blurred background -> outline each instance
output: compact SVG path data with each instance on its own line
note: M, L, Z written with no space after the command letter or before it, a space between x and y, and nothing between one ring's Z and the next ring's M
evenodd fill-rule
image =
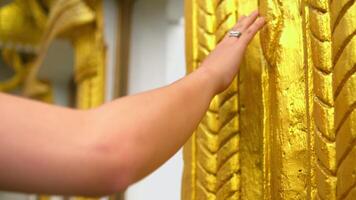
M185 75L184 36L183 0L135 0L131 1L103 0L103 7L104 29L103 38L106 49L105 68L104 101L110 101L120 96L128 95L167 85L177 80ZM52 89L52 100L56 105L75 107L77 90L74 72L75 58L75 50L71 42L64 38L58 37L52 41L48 49L38 74L39 79L44 80L50 84ZM180 200L181 186L181 180L183 165L182 154L180 150L175 156L155 172L143 180L132 186L123 194L119 194L115 197L106 197L101 199L115 199L138 200L148 199L163 200ZM21 59L25 59L27 54L36 51L35 47L21 45L6 39L6 29L0 36L0 49L2 53L9 48L21 53ZM44 196L8 193L9 192L0 192L0 200L49 199L53 200L80 199L76 197ZM16 75L16 71L6 59L0 57L0 83L5 82ZM3 30L11 16L2 10L0 14L0 30ZM17 1L0 1L0 10ZM21 87L16 87L9 93L21 94Z

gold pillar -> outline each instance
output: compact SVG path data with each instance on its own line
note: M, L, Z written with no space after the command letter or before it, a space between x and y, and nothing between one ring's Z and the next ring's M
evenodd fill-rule
M197 0L186 0L187 68L189 72L193 71L215 46L225 33L235 24L237 17L257 9L268 19L268 24L260 34L256 36L247 50L239 75L228 90L214 98L206 115L192 137L184 148L184 158L185 162L182 197L186 200L211 199L356 199L356 50L355 40L356 20L356 4L354 0L331 1L325 0L223 0L219 1Z

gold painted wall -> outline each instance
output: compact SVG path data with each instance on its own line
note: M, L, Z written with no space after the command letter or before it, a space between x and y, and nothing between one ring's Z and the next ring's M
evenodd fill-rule
M187 68L189 72L193 71L235 23L238 17L257 9L268 19L268 24L252 42L248 49L239 74L229 89L214 98L206 115L192 137L184 148L184 159L185 163L183 180L182 200L257 199L356 199L356 15L356 4L354 0L186 0Z

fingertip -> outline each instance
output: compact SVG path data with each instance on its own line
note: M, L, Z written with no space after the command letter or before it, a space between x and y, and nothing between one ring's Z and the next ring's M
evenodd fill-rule
M244 24L245 28L247 28L254 23L259 16L258 10L257 10L253 12L246 18L246 23Z
M247 16L243 15L242 14L239 18L238 22L241 22L247 18Z
M259 17L257 20L259 24L263 25L267 24L265 23L267 22L265 17Z
M257 10L253 11L250 15L251 16L258 16L259 15L259 11Z

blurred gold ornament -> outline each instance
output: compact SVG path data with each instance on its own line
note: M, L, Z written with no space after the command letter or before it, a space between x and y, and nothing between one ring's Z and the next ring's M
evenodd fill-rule
M7 4L0 9L0 48L5 51L12 51L11 57L8 53L3 53L4 59L7 63L17 63L17 66L9 66L16 69L14 77L4 83L0 83L0 89L4 91L9 91L23 85L23 95L30 97L36 97L50 92L50 88L48 84L38 80L37 75L42 65L49 47L53 40L60 37L71 41L75 50L75 75L78 88L78 105L82 105L84 101L87 106L100 104L103 100L104 85L104 70L105 50L103 38L103 32L102 1L68 0L54 0L42 1L34 0L28 1L16 0ZM88 79L97 83L88 88ZM22 60L23 55L29 55L26 63ZM97 93L86 93L91 90L95 90ZM84 91L85 87L86 95L81 95ZM92 94L90 98L86 96Z

